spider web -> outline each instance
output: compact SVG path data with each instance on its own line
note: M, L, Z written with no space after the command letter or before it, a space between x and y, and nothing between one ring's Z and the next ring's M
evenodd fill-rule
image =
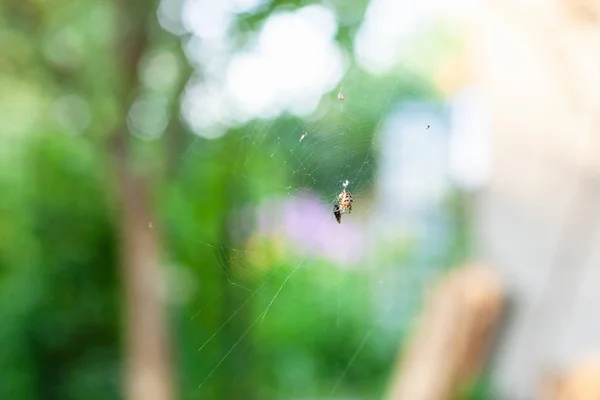
M379 152L378 134L398 94L398 79L395 86L389 89L381 115L374 123L363 122L348 110L350 104L362 101L345 93L345 100L329 107L335 118L305 122L283 123L260 123L240 135L239 150L234 159L235 180L252 181L250 165L258 159L268 159L284 176L272 195L267 195L255 204L243 204L230 212L227 244L195 239L196 245L210 254L211 264L202 267L217 271L227 281L217 293L198 291L195 310L187 316L199 345L189 357L201 360L198 388L203 397L218 392L218 380L240 378L231 375L237 363L249 362L246 357L261 351L265 343L276 342L266 358L300 369L314 367L314 361L285 362L273 352L287 346L308 347L306 351L316 357L327 358L325 343L339 339L341 351L333 357L333 369L324 372L325 377L305 377L304 381L313 383L308 386L288 382L289 377L268 377L277 372L276 364L262 368L261 374L272 390L265 389L265 398L307 395L335 396L339 392L360 390L379 393L385 389L384 378L393 361L403 332L420 290L414 279L404 279L400 286L390 276L388 267L375 265L368 251L372 245L370 217L386 214L373 199L375 163ZM353 213L342 215L342 223L338 225L333 215L333 204L347 179L354 198ZM287 331L286 324L292 327L305 324L303 331L318 329L313 335L318 343L315 349L306 343L293 344L298 337ZM203 326L202 317L223 307L223 299L232 304L225 315L215 318L215 326ZM195 147L201 147L201 141L194 140L185 154L186 159L195 157ZM401 292L395 296L382 289L384 280ZM378 368L375 372L361 370L361 362ZM387 298L377 300L377 292ZM313 299L312 289L319 292ZM367 382L375 378L376 385Z
M177 351L183 362L182 379L194 382L197 389L189 398L222 398L224 392L243 397L245 388L255 390L258 398L332 398L350 393L361 398L380 397L386 388L388 375L425 285L447 256L449 244L433 241L435 249L412 250L411 233L398 226L391 235L376 223L400 212L403 198L386 198L384 187L398 185L402 179L378 178L377 161L386 150L381 132L395 130L390 121L402 103L430 95L426 84L405 71L388 79L389 84L370 88L368 75L352 70L342 81L343 100L339 100L337 90L325 95L314 115L301 119L285 115L271 121L257 120L229 131L225 136L212 140L194 137L180 156L192 174L214 174L203 169L215 166L227 202L224 232L169 238L187 245L171 254L174 264L198 272L177 276L173 291L186 291L178 316L178 332L197 347ZM347 179L354 201L352 214L343 214L339 225L333 216L333 206ZM432 118L409 127L417 137L437 129ZM201 208L206 195L186 199ZM436 232L421 232L415 236L441 237L439 225ZM192 263L197 258L208 260L203 266ZM201 253L196 258L184 256L186 252ZM410 264L426 268L402 268Z

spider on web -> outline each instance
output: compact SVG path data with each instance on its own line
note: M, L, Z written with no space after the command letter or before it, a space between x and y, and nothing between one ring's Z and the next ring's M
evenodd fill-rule
M346 180L343 185L343 189L341 193L337 196L337 202L333 208L334 215L338 223L341 223L341 218L342 214L346 213L351 213L353 200L351 193L347 189L348 184L348 180Z

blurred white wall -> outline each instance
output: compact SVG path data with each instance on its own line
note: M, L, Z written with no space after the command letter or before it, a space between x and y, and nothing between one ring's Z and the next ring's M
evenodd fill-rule
M476 215L480 255L495 263L509 283L516 306L510 317L508 329L501 339L493 376L503 399L535 399L542 378L548 372L565 367L600 351L600 319L596 314L600 306L600 177L600 9L598 1L486 0L475 20L471 34L472 65L477 79L491 106L492 151L489 184L478 196Z

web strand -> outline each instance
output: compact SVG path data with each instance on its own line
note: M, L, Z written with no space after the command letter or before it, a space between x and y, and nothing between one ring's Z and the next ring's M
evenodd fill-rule
M345 130L339 131L340 127L320 127L318 123L312 123L307 127L297 126L291 134L296 135L295 143L284 156L295 162L298 167L291 171L293 175L300 175L308 184L301 183L299 187L285 186L286 190L309 190L319 183L314 174L318 173L322 174L320 163L317 153L311 150L311 145L326 143L333 150L342 149L337 141L345 134ZM361 176L365 165L369 163L376 136L398 89L400 80L398 79L373 130L373 134L369 136L369 142L364 159L358 171L342 176L330 176L327 186L331 188L330 198L337 197L341 186L348 187L351 191L361 187L363 183ZM201 388L227 359L239 344L257 324L263 321L288 283L297 271L306 264L310 250L305 250L300 260L284 279L262 312L253 321L205 377L199 386ZM273 270L269 276L263 278L262 282L254 291L236 283L226 272L222 270L230 284L237 286L250 292L249 296L243 302L227 319L202 345L197 351L202 351L240 312L255 296L260 291L264 290L266 284L281 267L281 265ZM259 124L255 124L242 140L244 146L247 150L249 145L258 149L263 148L268 137L275 134L275 126L260 133ZM336 392L361 351L375 330L375 326L372 326L361 341L332 390L330 397ZM284 151L279 136L277 140L268 146L267 155L272 157ZM332 212L320 222L319 226L314 233L316 235L321 232L326 223L335 223ZM256 156L253 152L249 151L243 161L243 167L247 168ZM341 304L338 294L336 324L339 325L339 316ZM234 157L236 165L241 162L241 148ZM340 115L352 121L352 116L346 115L342 107ZM188 153L195 142L195 139L185 152L184 157ZM197 313L194 318L216 299L213 299L210 303ZM221 263L213 252L216 262L220 267ZM363 206L361 212L367 213L368 208ZM329 205L330 201L326 199L325 203ZM344 157L353 157L350 154ZM348 128L349 132L354 128Z

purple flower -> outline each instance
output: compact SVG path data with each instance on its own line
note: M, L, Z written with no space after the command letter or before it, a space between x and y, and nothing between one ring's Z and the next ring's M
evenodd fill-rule
M289 246L301 254L308 252L311 256L322 257L341 265L350 265L358 263L362 259L365 249L365 238L357 222L352 221L352 216L344 215L341 225L337 223L332 212L332 205L324 203L317 198L309 195L302 195L284 199L271 198L265 201L259 208L257 213L258 229L261 234L269 236L283 236Z

